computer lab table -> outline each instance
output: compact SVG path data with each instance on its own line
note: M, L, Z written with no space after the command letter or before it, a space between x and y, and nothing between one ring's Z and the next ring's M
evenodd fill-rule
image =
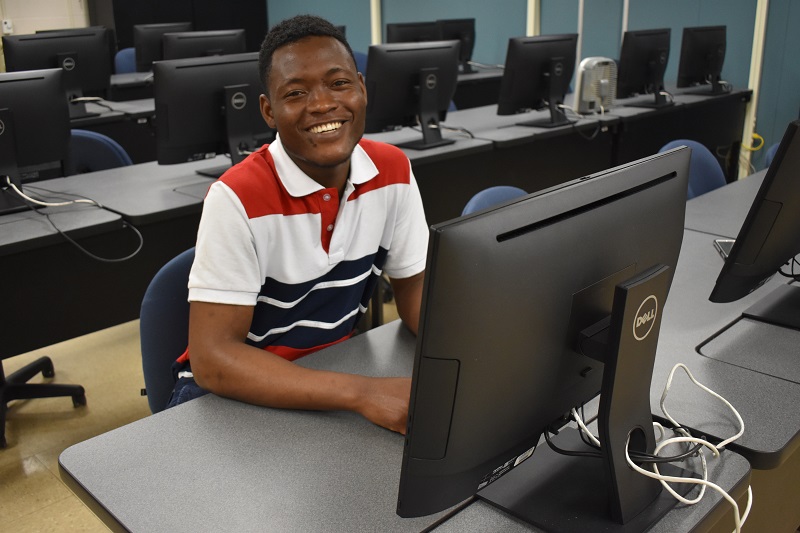
M478 501L468 502L466 509L456 508L427 517L404 519L395 514L404 437L376 426L354 413L284 410L259 407L208 395L65 449L59 460L60 477L112 530L141 531L422 531L441 520L435 531L536 531L504 513ZM411 375L416 338L397 320L298 361L302 366L380 376ZM706 529L730 510L716 493L709 493L698 507L677 506L650 531L674 532ZM719 462L711 461L711 478L740 497L746 489L750 467L741 456L728 451Z
M127 257L141 244L136 230L142 234L141 250L129 260L110 263L91 258L80 251L49 226L41 215L32 212L0 216L0 253L3 257L3 269L14 282L6 286L0 319L4 324L0 348L4 356L25 352L138 318L141 301L147 286L159 268L176 255L195 244L204 191L213 180L195 173L196 169L223 163L227 159L220 157L215 160L165 166L159 166L154 162L38 182L28 185L31 192L68 199L77 196L93 199L102 205L103 209L76 206L64 207L52 220L57 226L78 237L81 244L94 254L108 259ZM95 234L87 234L81 225L94 229L99 221L103 224Z
M86 102L86 112L93 114L86 117L71 119L71 127L90 130L110 137L119 143L129 155L134 163L141 163L156 160L156 145L154 120L155 114L155 107L153 97L120 102L108 100L97 102Z

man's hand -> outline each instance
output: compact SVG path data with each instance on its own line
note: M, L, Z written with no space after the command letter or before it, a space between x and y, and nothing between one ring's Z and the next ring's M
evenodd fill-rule
M375 424L405 435L407 422L411 383L411 378L364 378L365 382L356 411Z

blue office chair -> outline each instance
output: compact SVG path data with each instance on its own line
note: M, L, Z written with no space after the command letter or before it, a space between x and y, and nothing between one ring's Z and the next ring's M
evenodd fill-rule
M769 147L765 155L764 164L765 169L769 167L776 153L780 143L775 143Z
M90 130L72 129L70 143L70 157L67 167L67 175L78 174L126 166L133 164L130 157L122 146L108 136Z
M513 199L528 194L523 189L512 186L494 186L476 193L465 206L462 211L462 215L466 215Z
M115 55L114 60L114 68L116 74L129 73L136 72L136 67L135 48L133 47L121 48Z
M194 247L183 252L171 260L159 270L147 288L142 302L140 314L140 337L145 388L150 409L153 414L165 410L175 383L172 371L172 364L185 350L188 344L189 307L188 296L188 277L194 259L195 251Z
M727 184L723 170L715 156L703 145L696 141L684 139L678 139L665 144L659 151L659 153L681 146L688 146L692 151L690 160L689 177L687 200L711 191Z
M367 63L367 59L368 57L366 53L361 52L357 51L353 51L354 56L356 63L358 73L359 71L366 77Z

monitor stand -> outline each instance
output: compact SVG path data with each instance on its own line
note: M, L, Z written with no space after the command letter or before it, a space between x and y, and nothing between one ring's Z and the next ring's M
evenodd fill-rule
M563 58L554 58L550 61L548 70L544 75L548 88L548 100L549 118L533 120L519 123L517 125L530 127L553 128L572 124L560 106L563 104L563 94L559 94L562 83L560 83L561 79L565 74L563 71Z
M530 523L548 530L584 532L589 531L644 531L678 503L657 481L632 470L625 459L625 446L630 438L630 449L652 453L656 445L650 408L650 388L663 307L668 293L671 276L669 267L659 265L616 286L611 317L607 329L604 322L585 334L586 355L600 359L605 363L598 416L599 439L601 443L601 458L574 457L559 455L549 449L537 450L530 459L478 493L479 497ZM556 438L563 449L585 448L575 430L567 430ZM660 467L665 474L687 475L676 467ZM694 485L686 485L682 487L687 494Z
M668 100L662 89L655 93L653 101L645 101L638 103L632 103L624 104L623 108L624 107L649 108L664 108L669 107L674 105L673 101Z
M0 215L29 209L27 205L7 184L7 176L15 186L21 186L17 162L16 147L13 118L11 111L7 108L1 108L0 113Z
M440 128L438 108L439 94L439 69L435 67L419 69L419 120L422 131L423 138L420 140L397 144L398 147L419 150L423 150L456 143L453 139L443 139Z
M76 53L68 52L57 54L57 58L58 66L63 70L63 78L69 104L69 109L70 119L78 119L99 116L99 113L87 112L83 97L83 93L80 87L78 55Z
M780 286L742 312L745 317L783 327L800 330L800 286L792 283Z
M705 86L700 86L691 90L681 93L687 95L714 96L725 94L731 91L725 88L726 86L721 83L719 77L715 77L709 85Z

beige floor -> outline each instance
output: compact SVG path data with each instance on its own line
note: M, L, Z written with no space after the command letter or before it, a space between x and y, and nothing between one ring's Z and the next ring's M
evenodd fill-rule
M85 532L105 532L109 529L61 482L58 471L58 455L69 446L146 416L150 414L146 398L140 395L143 381L137 320L3 361L7 375L45 353L52 358L55 368L54 382L82 384L86 390L87 406L73 408L71 398L38 399L11 403L7 414L6 435L8 447L0 450L0 530L18 533L78 531ZM392 304L384 306L384 321L394 320L398 315ZM43 377L39 376L30 382L43 382Z

